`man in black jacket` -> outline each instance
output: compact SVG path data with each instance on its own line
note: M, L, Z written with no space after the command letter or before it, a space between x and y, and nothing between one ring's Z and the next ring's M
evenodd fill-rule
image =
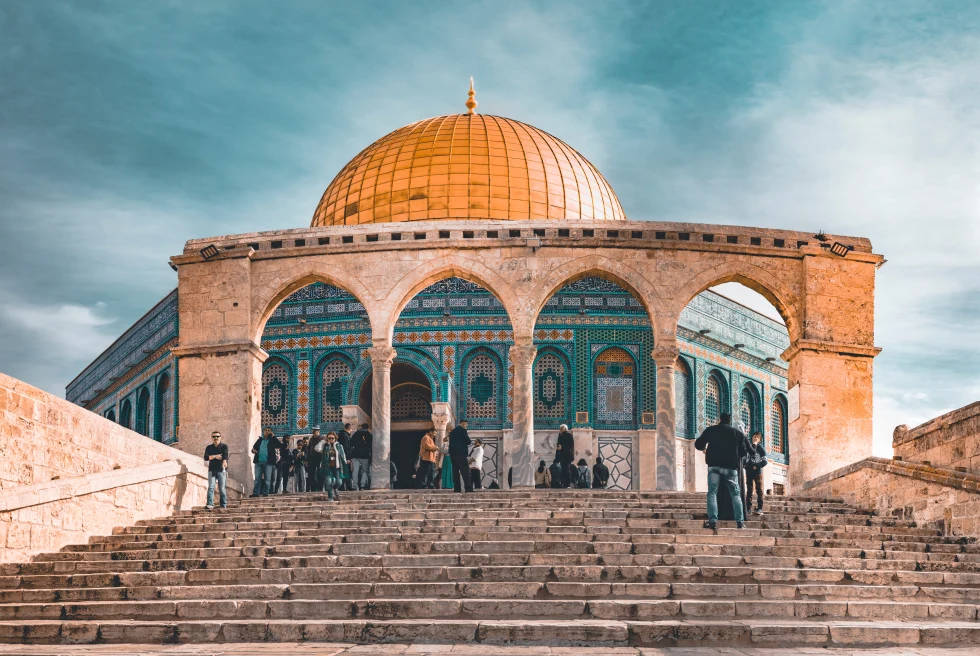
M551 477L551 488L560 488L564 487L562 483L562 471L563 469L559 458L557 455L549 469Z
M251 497L268 496L272 486L274 474L278 460L278 455L281 444L275 437L272 429L268 427L264 429L262 437L255 442L252 448L255 481Z
M358 430L351 437L350 443L351 447L350 456L352 460L352 478L357 490L368 489L373 446L373 435L369 432L367 423L363 423Z
M721 413L718 425L707 427L695 443L695 449L704 451L708 472L707 510L708 518L703 527L715 529L718 517L717 495L720 484L724 482L731 496L735 518L738 528L744 527L744 515L738 481L738 471L747 449L746 436L740 431L731 426L731 414Z
M319 492L323 490L323 482L321 478L322 448L325 441L321 434L319 425L312 428L312 434L308 444L306 453L307 457L307 491Z
M208 464L208 473L207 510L214 510L214 490L217 483L220 496L220 508L227 508L226 479L227 481L227 465L229 458L229 451L227 445L221 443L221 433L215 430L211 435L212 443L205 448L204 459Z
M467 431L467 421L463 420L451 430L449 437L449 454L451 461L455 493L461 492L461 480L467 493L472 492L473 490L468 461L469 448L471 441Z
M347 459L345 468L346 468L348 476L343 482L342 489L349 491L353 490L352 460L351 449L351 429L352 427L350 423L345 423L343 429L338 432L338 443L341 444Z
M572 472L575 453L574 437L568 430L567 425L562 424L559 429L559 434L557 440L556 455L560 462L562 467L561 486L567 488L572 485Z
M603 464L603 458L597 455L595 464L593 467L593 473L592 488L597 489L605 489L607 486L610 473L608 467Z

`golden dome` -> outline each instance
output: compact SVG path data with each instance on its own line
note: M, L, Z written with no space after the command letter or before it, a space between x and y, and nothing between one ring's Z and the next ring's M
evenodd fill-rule
M480 114L454 114L423 120L399 129L377 140L352 159L339 173L324 192L313 218L311 227L440 219L569 220L625 220L625 214L612 188L592 164L564 142L539 129L512 119Z

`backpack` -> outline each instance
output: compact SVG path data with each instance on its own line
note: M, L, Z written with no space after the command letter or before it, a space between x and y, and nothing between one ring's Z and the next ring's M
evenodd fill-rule
M589 483L585 473L577 469L576 468L577 478L576 486L579 488L589 488Z

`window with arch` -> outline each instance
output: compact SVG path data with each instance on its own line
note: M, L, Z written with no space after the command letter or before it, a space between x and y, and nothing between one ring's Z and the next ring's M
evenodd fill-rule
M154 438L159 441L168 442L173 440L173 390L169 374L164 373L158 380L156 390L156 408L154 422Z
M343 358L332 358L321 368L320 381L320 422L325 423L340 423L343 419L341 407L344 403L343 394L343 379L350 376L350 366Z
M392 391L391 418L394 421L430 420L432 416L431 391L419 385L405 384Z
M132 429L132 405L131 400L127 399L122 402L120 413L120 417L119 424L128 429Z
M689 438L694 436L692 417L693 413L692 392L692 372L683 358L678 358L674 370L675 400L675 436Z
M558 424L565 420L568 414L567 383L568 368L564 359L554 352L546 351L535 360L533 374L534 396L534 421L543 425Z
M500 379L500 369L497 359L486 353L479 353L467 361L464 376L466 396L465 411L465 418L476 423L485 423L499 421Z
M145 386L140 389L137 396L136 413L136 431L145 436L149 436L150 432L150 393Z
M105 414L105 418L106 418L111 421L115 422L116 421L116 417L115 410L113 409L109 409Z
M741 424L741 430L748 436L756 432L763 432L762 409L761 397L756 386L752 383L746 383L742 389L740 399L739 417Z
M597 425L608 426L631 426L636 424L635 407L636 364L631 354L623 348L613 347L604 350L596 357L593 368L595 419Z
M774 453L787 454L787 415L785 398L780 395L778 395L773 398L771 405L771 426L772 436L770 448Z
M262 426L285 426L289 424L289 391L290 381L289 372L283 363L276 361L267 361L262 373Z
M727 386L721 375L718 371L712 371L708 376L706 383L705 398L705 416L707 425L714 425L718 423L723 412L728 412L728 405Z

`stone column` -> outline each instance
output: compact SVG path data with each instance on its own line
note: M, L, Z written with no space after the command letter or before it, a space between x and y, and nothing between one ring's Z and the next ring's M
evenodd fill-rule
M441 441L446 436L448 427L452 423L452 412L449 402L431 402L432 409L432 413L431 417L435 431L436 445L441 447Z
M788 410L789 483L792 493L800 492L805 482L865 458L872 456L872 425L873 403L872 389L873 357L881 350L875 347L800 340L782 355L789 363L790 406ZM798 405L792 398L798 396Z
M533 411L533 381L532 370L537 348L532 345L515 345L510 347L510 360L514 368L513 383L513 446L511 450L513 471L513 488L534 488L534 434ZM504 481L508 477L505 469L501 474Z
M656 490L677 490L676 473L675 407L674 371L679 349L671 344L655 347L652 355L656 362L657 378L656 471Z
M229 471L231 478L240 483L250 492L253 479L251 444L258 438L261 428L261 386L262 364L269 356L253 343L227 344L210 347L179 347L174 349L180 383L179 406L179 448L187 453L203 455L212 431L219 431L229 449Z
M390 484L390 376L392 362L396 356L395 348L387 345L381 345L366 349L372 361L372 429L373 441L371 471L371 488L377 490L388 489Z

